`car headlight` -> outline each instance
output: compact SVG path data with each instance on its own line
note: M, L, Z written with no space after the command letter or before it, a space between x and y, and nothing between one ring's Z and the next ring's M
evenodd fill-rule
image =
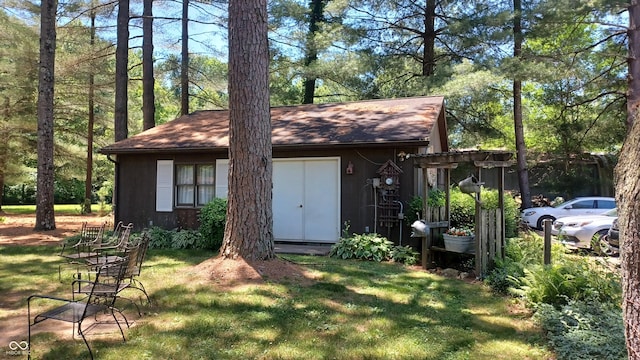
M524 216L531 216L537 213L536 212L536 211L528 211L524 213Z

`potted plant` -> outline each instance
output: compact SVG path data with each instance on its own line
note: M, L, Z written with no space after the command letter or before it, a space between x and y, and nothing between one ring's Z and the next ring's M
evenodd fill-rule
M475 237L473 231L469 228L458 228L452 227L447 230L443 235L444 242L446 251L449 251L463 253L473 252L475 249Z

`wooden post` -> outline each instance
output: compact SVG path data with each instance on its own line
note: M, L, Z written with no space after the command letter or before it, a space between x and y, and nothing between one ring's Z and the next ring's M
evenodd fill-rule
M484 262L486 250L486 245L483 241L487 238L484 235L483 227L481 201L481 193L474 194L476 198L475 207L475 222L474 231L476 238L475 245L475 269L477 278L481 278L483 277L486 266ZM476 167L476 177L478 182L482 182L481 167Z
M424 269L428 269L432 266L433 262L433 255L431 251L433 231L429 233L422 237L422 266ZM431 216L427 206L427 201L429 194L429 189L427 167L422 167L423 189L423 217L426 222L431 222Z
M498 191L499 199L498 197L499 204L498 208L500 217L497 220L497 227L496 232L499 233L496 240L496 256L503 258L504 256L504 249L506 245L506 237L505 220L503 215L505 208L504 194L505 172L505 168L502 166L499 167Z
M551 264L551 230L552 220L550 219L544 219L543 221L544 237L544 249L543 247L544 255L544 264L547 265Z

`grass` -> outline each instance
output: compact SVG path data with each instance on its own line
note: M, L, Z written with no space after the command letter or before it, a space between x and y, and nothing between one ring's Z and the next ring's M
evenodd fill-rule
M2 205L2 209L6 214L17 215L22 215L35 214L36 210L36 205ZM81 215L81 205L77 204L58 204L54 205L54 214L63 216L68 215ZM107 213L111 211L111 205L109 204L104 205L96 204L92 204L91 208L93 213Z
M138 324L125 332L128 342L122 343L117 336L88 338L97 359L398 359L553 359L540 332L523 312L514 311L509 299L493 295L485 287L406 268L398 264L340 260L323 257L285 256L316 274L318 279L313 285L304 286L294 283L267 283L233 291L220 291L206 283L197 283L190 267L213 255L194 250L150 250L141 279L152 297L153 304L144 308L147 313L139 320L133 311L126 311ZM68 285L57 282L57 258L54 247L0 247L0 292L13 302L2 301L0 323L17 313L26 313L26 297L32 293L68 293ZM39 333L32 340L32 358L37 359L71 359L87 357L86 348L80 339L61 338Z

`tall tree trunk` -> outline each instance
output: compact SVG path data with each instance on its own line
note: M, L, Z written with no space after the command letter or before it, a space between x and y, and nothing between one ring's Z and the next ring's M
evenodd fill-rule
M182 17L182 40L181 63L181 114L185 115L189 113L189 65L188 42L189 37L188 26L188 18L189 0L183 0Z
M318 51L315 39L315 37L319 29L319 23L323 22L324 18L323 14L324 10L324 0L311 0L310 4L309 27L309 33L307 34L306 49L306 53L304 63L307 72L304 83L304 89L303 104L311 104L314 102L316 82L317 78L314 71L309 68L318 60Z
M154 86L153 37L153 23L152 0L144 0L143 17L143 46L142 44L143 59L143 131L155 127L155 107Z
M267 0L229 0L229 94L230 102L229 147L229 168L227 220L221 254L224 258L271 259L275 256L273 244L272 185L272 153L269 96L269 60L267 30Z
M39 73L39 87L37 109L38 116L37 145L38 169L37 174L36 219L35 230L52 230L56 229L54 211L54 140L53 136L54 124L54 84L55 76L54 72L56 39L56 18L57 0L44 0L41 4L40 60Z
M3 214L2 205L3 201L5 178L5 171L7 162L8 150L8 145L6 140L4 143L0 143L0 214ZM4 118L8 121L10 114L10 98L5 95L2 113ZM9 139L9 135L10 128L7 126L6 128L1 125L3 123L0 123L0 138L5 139Z
M522 85L519 74L515 74L513 85L513 108L515 135L517 158L517 168L518 178L523 209L528 208L532 206L526 156L526 146L524 138L524 131L522 111L522 95L521 91ZM521 0L514 0L514 58L520 59L521 55L523 39L522 26L522 7Z
M87 145L86 173L85 182L85 195L84 200L83 213L87 214L91 213L92 174L93 158L93 131L95 120L95 108L94 104L95 90L95 82L94 67L91 65L89 76L88 112ZM94 8L95 6L95 2L93 2L90 18L90 46L92 50L95 43L95 17L96 17Z
M640 202L636 201L640 195L639 180L640 176L640 123L637 119L640 114L640 28L640 5L637 0L632 0L628 8L629 18L628 41L629 50L628 62L627 123L628 134L622 148L616 168L616 196L618 207L621 247L621 262L623 293L623 313L627 351L630 360L640 360L640 209Z
M428 77L434 74L435 68L435 49L436 31L435 26L436 0L427 0L426 2L424 23L425 27L424 34L424 42L422 66L422 76Z
M128 47L129 31L128 27L129 17L129 0L118 0L117 30L116 60L115 79L115 91L114 118L115 142L128 138L128 109L127 105L128 97Z

